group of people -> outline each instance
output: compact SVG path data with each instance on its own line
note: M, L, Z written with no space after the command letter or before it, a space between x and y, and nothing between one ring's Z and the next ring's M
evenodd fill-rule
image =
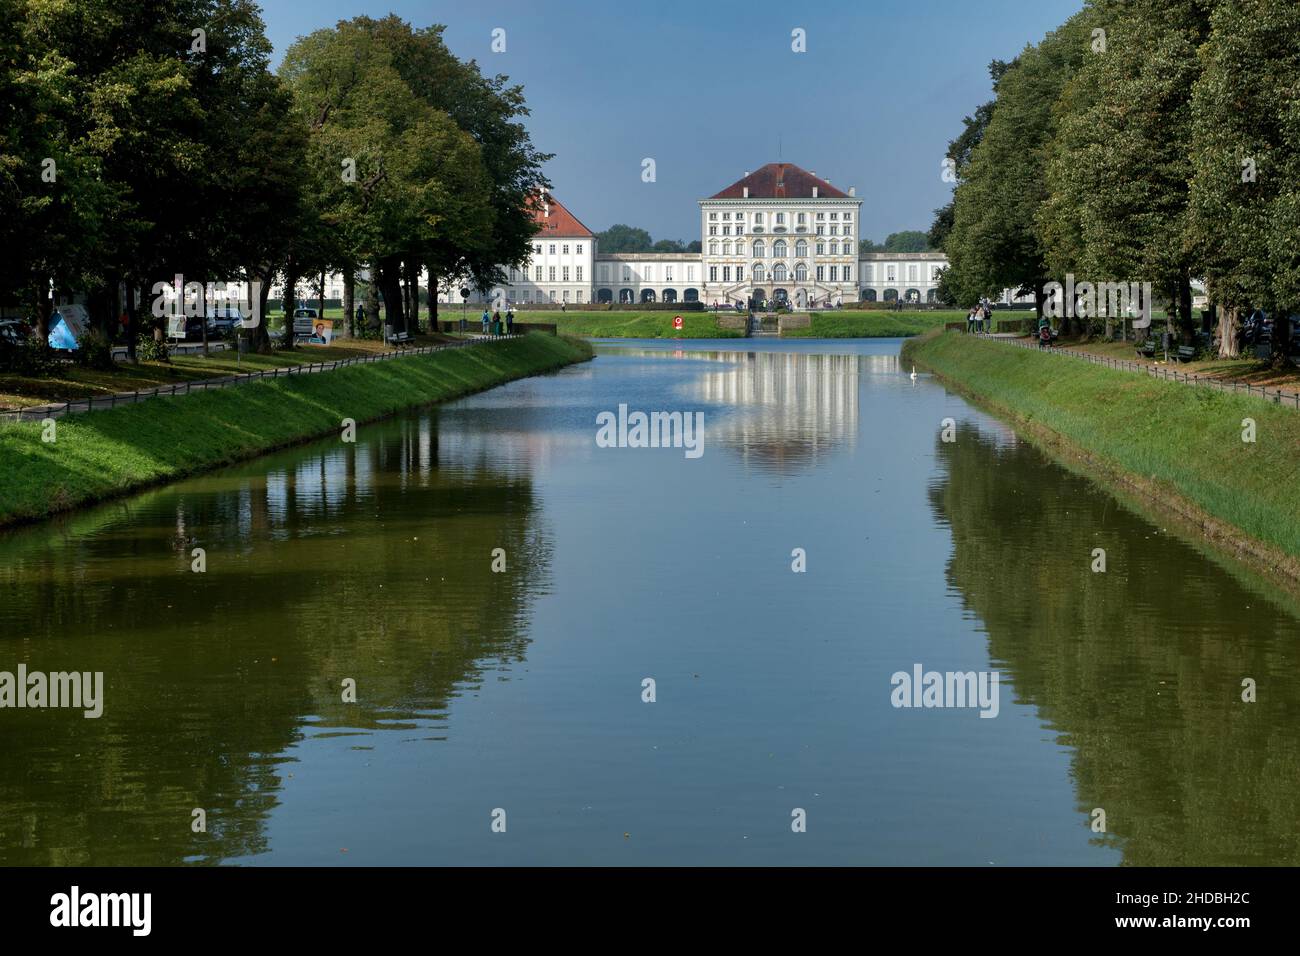
M992 332L992 313L991 304L988 299L981 299L978 303L970 308L967 319L968 332Z
M490 314L486 307L482 314L482 334L497 336L504 334L510 335L514 334L514 312L512 308L508 308L503 322L500 309Z

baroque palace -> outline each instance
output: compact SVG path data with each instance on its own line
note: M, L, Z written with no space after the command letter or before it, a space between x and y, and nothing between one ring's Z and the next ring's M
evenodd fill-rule
M846 192L792 163L770 163L700 201L701 253L600 253L596 235L550 193L540 196L534 214L538 227L530 259L520 266L504 268L506 281L488 290L471 290L468 302L527 308L528 304L563 303L574 309L595 302L647 303L704 301L707 305L785 304L797 309L836 306L855 300L929 302L935 299L939 273L948 263L943 253L858 253L861 200L850 186ZM459 288L441 288L439 302L460 304Z

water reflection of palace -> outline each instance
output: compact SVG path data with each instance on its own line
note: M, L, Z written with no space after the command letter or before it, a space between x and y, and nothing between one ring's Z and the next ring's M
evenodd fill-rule
M839 446L853 447L858 433L860 380L863 375L898 373L897 356L758 352L707 352L708 359L726 366L698 377L696 397L734 409L736 413L715 419L707 425L709 442L734 449L749 463L781 471L816 463L820 456Z

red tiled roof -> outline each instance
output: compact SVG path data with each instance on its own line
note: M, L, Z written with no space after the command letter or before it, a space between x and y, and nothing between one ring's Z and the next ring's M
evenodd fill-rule
M748 186L748 198L771 199L812 199L812 187L818 187L818 198L850 198L846 193L832 186L826 181L791 163L769 163L713 195L711 199L744 199L744 189Z
M593 238L594 234L584 225L564 206L548 192L535 198L532 210L533 218L537 226L537 237Z

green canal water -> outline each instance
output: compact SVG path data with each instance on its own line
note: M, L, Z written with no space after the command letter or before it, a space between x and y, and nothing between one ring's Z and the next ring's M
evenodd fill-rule
M358 430L356 444L322 441L0 537L0 670L103 672L102 717L67 709L0 709L0 864L1023 864L1300 864L1300 620L1272 590L1055 463L932 379L897 367L898 342L602 343L596 361ZM704 413L704 451L596 446L596 417L619 409ZM894 707L893 674L924 671L999 673L996 717L971 707ZM1245 678L1256 682L1257 702L1241 701ZM193 572L193 548L205 549L206 572ZM1106 572L1093 572L1094 548L1106 550Z

